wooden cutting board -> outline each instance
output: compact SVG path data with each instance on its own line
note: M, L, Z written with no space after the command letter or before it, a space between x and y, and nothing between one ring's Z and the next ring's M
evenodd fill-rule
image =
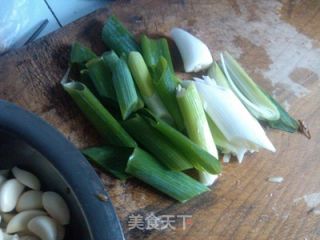
M312 136L311 141L299 134L289 134L272 130L267 130L269 136L278 151L274 154L263 150L258 153L247 156L243 164L232 162L224 165L223 174L211 191L184 204L180 204L174 201L136 180L121 182L108 175L101 174L121 221L127 239L282 239L320 239L320 158L319 144L320 140L320 96L319 92L320 56L320 1L247 1L243 0L217 1L202 0L198 1L168 1L142 0L140 1L118 1L110 5L109 10L104 9L81 19L52 34L21 49L8 53L0 58L0 98L14 102L39 115L57 128L79 148L96 145L100 141L95 132L61 88L59 81L66 70L71 43L78 40L100 54L106 49L101 40L100 35L103 22L112 11L135 33L143 32L168 34L172 27L177 26L184 28L195 34L207 43L217 59L220 51L227 50L235 55L256 81L271 93L288 108L290 113L297 118L305 120L310 128ZM134 217L144 218L151 215L169 219L171 225L161 230L141 230L132 225ZM266 180L271 176L281 176L285 180L281 183L273 183ZM187 218L185 228L181 215Z

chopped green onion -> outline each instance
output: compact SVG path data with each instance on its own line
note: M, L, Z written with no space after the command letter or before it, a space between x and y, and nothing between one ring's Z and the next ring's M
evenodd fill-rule
M231 144L254 151L262 147L274 152L275 148L266 135L265 132L259 123L248 111L241 102L230 89L218 86L213 79L210 79L207 75L202 79L195 78L195 83L198 91L204 103L205 110L227 139Z
M208 70L208 76L216 81L217 85L230 89L231 89L229 84L223 72L219 66L214 60L213 63Z
M105 64L109 69L112 73L112 70L119 59L118 55L113 51L107 51L109 52L105 52L102 56L102 58Z
M185 202L190 199L199 195L204 192L209 191L209 189L202 184L193 179L187 175L181 172L170 171L162 165L155 159L149 154L141 149L135 147L135 149L129 160L127 165L126 172L135 177L148 184L169 196L181 202Z
M193 82L182 82L177 89L177 98L178 102L184 121L189 138L194 142L217 158L218 158L218 153L214 141L210 132L210 130L202 104L200 97Z
M277 108L273 103L249 76L236 60L227 52L221 55L221 63L229 84L232 90L238 97L250 112L253 116L259 120L277 120L280 118L280 114Z
M90 77L100 98L104 100L116 100L116 97L115 92L112 81L112 73L105 65L104 61L100 58L95 58L93 59L92 59L88 62L86 64Z
M299 129L299 125L298 121L291 117L287 111L271 96L267 93L265 91L265 93L277 108L280 114L280 119L273 121L267 121L268 126L269 126L272 128L279 129L288 132L293 133L298 131Z
M80 72L80 82L87 86L90 91L95 95L97 94L96 91L95 87L89 75L88 69L82 69Z
M128 119L129 115L138 110L143 108L143 103L138 94L135 85L128 67L126 62L124 59L120 58L115 64L112 71L113 75L112 79L116 94L120 109L121 113L123 119Z
M192 168L192 166L189 162L187 158L182 154L164 137L157 131L149 125L147 121L146 121L139 115L135 115L135 116L127 120L123 124L124 128L130 133L133 138L137 140L137 142L141 144L145 149L151 153L160 161L166 166L170 169L176 171L180 171Z
M149 97L153 95L155 91L154 88L151 76L147 67L143 59L143 58L139 52L130 52L129 56L128 57L128 65L131 71L133 77L139 89L142 96L145 97Z
M87 118L91 123L98 131L107 142L111 144L116 146L127 147L135 147L138 145L136 143L130 136L121 126L117 121L90 91L85 85L79 82L71 81L71 82L65 79L61 83L63 87L70 95L75 102L82 111Z
M216 145L221 152L228 155L230 154L235 155L240 163L242 162L244 155L248 149L244 147L240 146L242 145L240 143L239 146L237 146L233 144L229 141L227 139L217 126L210 117L211 116L207 115L207 119L210 129L212 135L215 141Z
M175 124L179 130L182 130L184 127L183 121L178 105L176 97L176 89L180 81L174 74L170 69L165 58L161 57L160 58L159 62L154 72L154 85L157 91L157 92L168 111L174 120Z
M156 92L154 87L152 78L142 56L139 52L130 52L128 59L128 65L131 71L133 77L138 87L144 101L148 108L158 117L172 124L173 120Z
M268 104L270 109L275 112L274 107L276 108L278 113L280 117L276 119L263 117L257 117L254 109L250 108L250 103L238 96L244 103L250 112L260 120L264 121L272 128L274 128L289 132L294 132L298 131L299 125L298 121L291 117L280 104L265 91L256 84L253 81L247 74L237 61L229 54L225 53L221 58L225 60L224 63L228 73L229 71L229 77L237 76L230 81L235 83L230 85L216 62L213 64L208 71L208 75L212 78L215 79L218 85L231 89L238 88L240 92L236 91L234 92L241 95L241 90L245 96L247 96L250 101L258 106L260 105L255 102L259 96L261 98L260 102L265 101L266 106ZM264 99L268 99L270 104ZM258 94L258 97L254 96ZM229 67L231 70L228 71ZM273 115L277 115L276 113Z
M154 129L155 129L165 137L167 142L174 148L185 156L196 169L202 171L206 171L212 174L216 174L221 172L221 166L219 161L211 154L204 150L194 143L188 138L178 131L163 121L156 119L153 115L146 111L142 112L144 119L148 121Z
M102 32L102 39L106 45L112 49L120 56L124 53L127 54L132 51L140 51L140 47L139 46L136 42L133 36L122 24L115 16L110 16L107 20L104 25Z
M201 100L194 83L190 81L184 81L178 86L177 91L177 98L178 102L184 121L189 138L195 143L218 159L218 154L206 117L202 104ZM213 175L203 171L199 171L200 182L208 186L213 184L217 177L217 175Z
M85 149L81 151L88 159L90 162L98 167L102 170L110 173L121 180L126 180L129 176L125 171L129 157L132 153L133 150L129 148L123 148L108 146L102 146L100 147L93 147Z
M77 42L74 42L72 45L70 61L72 63L83 64L92 59L97 57L95 53L90 49Z
M148 38L144 33L141 37L141 44L142 54L145 60L148 67L153 68L157 65L161 57L165 58L169 67L172 72L174 72L174 70L171 57L167 40L164 38L154 39Z

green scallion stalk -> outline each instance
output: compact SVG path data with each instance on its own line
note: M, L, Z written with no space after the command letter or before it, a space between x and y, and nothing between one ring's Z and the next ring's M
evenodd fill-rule
M213 79L215 80L215 81L218 85L232 90L223 72L219 66L214 60L213 62L209 69L208 70L208 76Z
M160 161L166 166L170 169L176 171L180 171L192 168L192 166L189 162L187 158L183 155L158 132L147 123L140 115L136 114L136 115L129 119L123 122L123 126L138 143L151 153Z
M144 101L148 108L158 117L169 123L173 124L173 120L156 92L153 85L153 81L147 66L144 61L142 55L138 52L130 52L128 59L128 65L132 74L134 80L139 89L139 90Z
M167 40L164 38L154 39L148 38L144 33L141 37L141 44L142 54L145 60L148 67L153 68L157 65L161 57L164 57L166 60L168 65L171 72L174 72L174 70L171 57L169 48Z
M74 42L72 45L70 57L70 62L72 63L83 64L92 59L97 57L95 53L89 48L88 48L77 42Z
M141 149L136 148L133 153L129 160L127 165L126 172L135 177L148 184L169 196L181 202L185 202L190 199L199 195L204 192L209 191L209 189L202 184L193 179L187 175L181 172L170 171L165 167L161 164L149 154Z
M153 95L155 91L150 73L147 66L144 61L142 55L138 52L130 52L128 58L128 65L132 74L133 77L138 87L140 92L143 97L149 97Z
M270 120L274 121L280 119L280 114L276 106L272 102L264 93L260 88L249 76L241 66L231 55L227 53L221 54L221 62L223 69L225 75L229 85L232 90L237 96L245 106L252 115L259 120Z
M112 73L112 70L119 59L118 55L113 51L110 51L103 53L102 58L105 64L109 69Z
M192 141L212 155L218 159L218 154L215 143L213 138L207 121L206 116L201 100L194 83L190 81L186 82L183 82L178 86L177 91L177 98L178 102L184 121L185 126L189 137ZM208 173L204 171L200 171L199 176L200 182L208 186L213 184L217 177L217 175L213 175Z
M214 156L203 149L189 139L180 132L175 129L163 121L156 119L153 115L146 111L142 112L143 118L149 122L151 126L161 134L171 146L184 155L197 170L202 171L206 171L212 174L217 174L221 172L221 166L219 160L214 157Z
M106 45L112 49L120 56L124 53L125 54L129 54L129 52L134 51L140 51L140 47L139 46L135 40L133 35L129 32L115 16L110 16L105 23L102 32L102 39Z
M174 122L178 129L181 130L184 128L183 119L181 115L180 109L179 109L176 97L176 88L180 82L179 80L170 69L165 58L161 57L160 58L159 62L154 72L154 85L157 92L168 111L174 120Z
M178 87L177 90L177 99L180 110L181 111L189 138L194 142L217 158L218 156L216 147L214 141L210 132L210 130L202 104L201 100L194 83L190 81L186 82L182 82Z
M90 91L85 85L79 82L63 80L61 83L63 87L70 95L75 102L93 126L97 129L99 134L109 143L116 146L125 147L135 147L138 145L136 143L130 136L121 126L117 121Z
M265 91L265 93L277 108L280 114L280 119L273 121L267 121L267 123L269 127L292 133L297 132L299 129L299 124L297 120L290 116L288 112L271 96L267 93Z
M88 69L82 69L80 72L80 82L87 86L90 91L96 96L97 94L95 87L89 75Z
M112 80L112 73L106 66L104 62L101 58L94 58L87 62L86 65L90 77L94 85L100 99L107 101L110 100L116 101L116 96Z
M112 71L113 75L112 79L117 98L119 105L121 113L123 119L127 119L132 113L142 108L143 108L143 103L138 94L135 85L128 67L126 61L121 58L115 63Z
M133 151L132 148L124 148L109 146L103 146L99 147L93 147L85 149L81 151L87 158L92 164L96 166L102 170L110 173L118 179L123 180L127 179L129 176L125 171L127 164L129 158Z

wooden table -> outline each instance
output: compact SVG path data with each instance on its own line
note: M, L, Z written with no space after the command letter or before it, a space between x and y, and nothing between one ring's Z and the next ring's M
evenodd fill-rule
M0 97L16 103L39 115L56 127L71 141L80 148L97 144L99 140L95 132L61 88L59 81L66 70L71 42L78 40L100 54L105 50L100 38L102 24L112 10L135 34L144 31L151 33L168 33L172 27L179 26L191 31L207 43L217 59L220 51L227 50L236 56L256 81L269 91L288 108L292 115L307 122L313 135L311 141L299 134L289 134L268 129L268 134L278 151L274 154L264 151L246 157L244 163L240 165L235 162L225 164L223 174L211 191L185 204L180 204L139 182L134 180L121 182L108 175L101 174L122 223L125 234L128 239L286 239L320 239L320 214L316 206L319 202L320 182L320 152L319 148L320 136L320 96L319 92L320 60L320 1L315 0L305 1L239 1L234 0L224 1L168 1L143 0L139 1L118 1L112 4L110 8L99 11L65 27L61 30L23 48L0 57ZM156 216L170 215L175 217L172 229L142 231L138 229L129 229L129 216L147 216L153 213ZM277 184L265 180L271 176L283 176L284 182ZM192 215L183 230L181 218L176 215ZM314 201L310 204L310 195Z

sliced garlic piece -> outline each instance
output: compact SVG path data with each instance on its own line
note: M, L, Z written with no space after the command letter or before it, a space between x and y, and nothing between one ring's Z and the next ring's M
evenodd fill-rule
M7 226L6 231L8 233L15 233L21 231L27 230L27 226L30 220L38 216L43 216L47 214L43 211L37 210L28 210L19 213L12 218L9 222Z
M25 210L38 209L42 208L42 195L43 193L41 191L31 190L23 193L18 200L16 208L17 211L20 212Z
M28 224L28 229L42 240L57 240L57 225L55 221L51 218L47 216L40 216L33 218Z
M21 169L17 167L14 167L12 170L12 172L15 178L23 184L28 187L35 190L40 190L40 182L38 178L33 174L27 171Z
M49 192L44 192L42 196L42 203L44 208L52 218L53 218L59 223L63 225L69 224L70 220L70 214L69 209L66 203L62 197L58 194L54 192L48 191Z
M182 29L178 28L173 28L171 31L171 36L178 48L182 58L184 64L184 68L186 72L197 72L203 70L207 68L212 64L213 60L212 56L209 49L202 41L191 34Z
M24 185L19 182L18 180L14 179L10 179L3 183L0 190L0 210L3 212L8 212L12 211L15 207L17 202L20 195L23 191L24 189Z

